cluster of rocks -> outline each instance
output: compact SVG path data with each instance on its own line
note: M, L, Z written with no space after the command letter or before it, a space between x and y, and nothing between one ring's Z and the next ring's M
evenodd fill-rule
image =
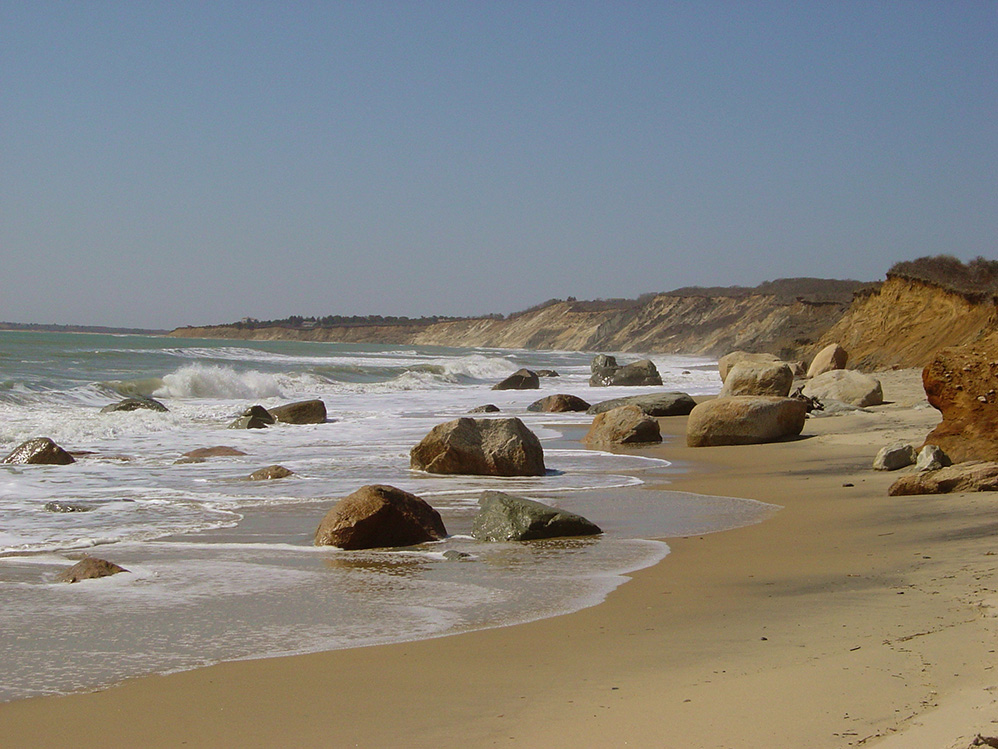
M661 386L663 382L655 364L649 360L643 360L624 365L619 365L615 357L603 354L595 356L591 364L591 375L589 383L592 387L611 386Z
M313 399L288 404L273 408L267 409L260 405L251 406L228 426L235 429L257 429L264 428L279 422L289 424L321 424L327 422L327 412L324 402L319 399Z

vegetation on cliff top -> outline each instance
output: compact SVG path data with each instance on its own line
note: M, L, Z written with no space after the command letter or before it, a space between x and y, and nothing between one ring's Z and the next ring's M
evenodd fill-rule
M979 303L990 297L998 296L998 261L990 260L980 256L966 263L951 255L938 255L921 257L911 261L898 262L888 271L887 276L926 283L960 295L972 302Z

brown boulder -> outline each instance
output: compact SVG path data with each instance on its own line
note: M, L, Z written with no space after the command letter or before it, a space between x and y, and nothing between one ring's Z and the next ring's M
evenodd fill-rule
M751 353L743 351L733 351L721 357L718 362L718 371L723 384L726 380L730 369L736 364L743 361L758 363L776 363L780 362L779 357L768 353Z
M272 480L290 477L295 474L284 466L274 464L264 468L259 469L250 474L248 478L251 480Z
M532 403L527 408L528 411L537 412L576 412L585 411L590 408L590 404L576 396L568 394L556 394L547 396Z
M123 572L129 572L124 568L106 560L90 557L84 557L81 561L61 573L55 578L59 582L74 583L83 580L109 576Z
M806 374L807 378L811 378L829 371L844 369L848 360L848 354L838 343L833 343L823 349L816 354L809 367Z
M536 372L524 368L517 371L492 387L492 390L514 390L535 389L539 389L539 378Z
M335 546L347 550L407 546L443 539L447 533L439 513L421 498L399 489L385 485L367 485L340 500L325 516L316 530L315 546Z
M583 444L589 446L619 444L638 444L657 443L662 441L659 425L657 419L647 416L637 405L625 405L596 415L588 432L582 439Z
M764 395L784 397L789 395L793 382L794 376L789 364L777 361L756 361L744 360L735 363L729 370L723 384L720 397L743 395Z
M183 454L175 463L179 464L184 463L199 463L213 457L221 457L242 456L247 454L236 448L228 446L214 446L216 447L200 448L196 449Z
M806 404L799 399L768 396L734 396L711 400L697 405L690 414L687 426L687 443L689 447L753 444L772 442L800 435L806 418Z
M293 424L321 424L327 421L327 409L322 399L313 399L288 404L268 409L271 416L278 422Z
M65 465L74 463L75 459L65 450L48 437L38 437L24 442L0 460L0 464L33 465Z
M969 461L933 471L920 472L903 476L893 483L887 492L891 496L963 492L998 491L998 462Z
M938 445L955 462L975 460L998 460L998 353L972 349L968 346L943 349L923 371L922 380L928 402L942 413L942 421L927 437L924 444Z
M542 447L537 437L517 418L476 419L463 417L436 426L410 451L410 464L412 468L432 473L510 476L525 475L543 475L545 471Z

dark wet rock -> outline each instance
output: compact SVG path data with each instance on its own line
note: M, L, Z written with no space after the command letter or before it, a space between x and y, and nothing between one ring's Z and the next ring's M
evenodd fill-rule
M527 408L528 411L535 412L585 412L591 405L584 400L576 396L568 394L556 394L547 396L531 403Z
M641 409L647 416L660 417L680 415L688 415L696 405L694 399L686 393L678 392L664 392L653 394L630 396L608 400L592 405L586 412L593 415L627 405L634 405Z
M900 477L888 490L889 496L895 496L965 492L998 491L998 462L984 461L968 461L933 471L917 472Z
M539 379L537 373L527 369L520 369L492 387L492 390L514 390L539 389Z
M555 370L543 369L539 369L541 370L536 370L536 374L540 377L559 377L559 373Z
M476 419L463 417L436 426L410 451L410 464L412 468L432 473L511 476L523 475L536 476L545 474L543 450L537 437L517 418Z
M65 465L75 463L74 458L65 450L48 437L38 437L24 442L0 460L0 464L19 465Z
M643 360L622 366L617 364L615 357L607 355L596 355L591 364L590 386L662 386L662 380L654 363L649 360Z
M459 561L473 558L471 554L451 549L443 552L442 557L448 561Z
M100 413L125 412L129 412L137 410L149 410L157 412L168 412L169 410L166 406L153 398L145 397L129 397L118 402L104 406L101 410Z
M128 572L128 570L110 561L92 557L86 557L76 564L60 573L55 579L59 582L73 583L88 579L92 579L109 576L123 572Z
M97 507L92 504L55 501L50 501L43 506L46 511L57 513L76 513L93 511Z
M486 404L474 408L469 411L468 414L491 413L496 413L500 412L500 408L492 404Z
M274 423L275 420L273 415L261 405L254 405L244 411L236 420L229 424L228 428L233 429L260 429L265 428Z
M304 401L296 402L269 409L270 413L277 422L292 424L321 424L327 422L327 410L324 402L318 398Z
M596 535L603 532L599 527L584 517L531 500L497 491L484 491L479 500L480 510L474 519L471 534L476 540L495 542L533 540L547 538Z
M439 513L421 498L394 487L383 485L367 485L341 499L324 517L315 533L315 546L335 546L346 550L406 546L439 540L446 537L447 533Z
M624 444L642 444L657 443L662 441L659 425L656 419L645 415L641 409L634 405L626 405L596 415L589 430L582 440L583 444L590 446Z
M691 447L754 444L772 442L799 435L806 420L806 406L802 400L769 396L733 396L707 401L697 405L690 414L687 426L687 444Z
M215 447L200 448L184 453L175 463L192 463L203 462L209 458L220 457L227 457L244 456L246 453L236 448L228 446L213 446Z
M250 474L248 478L255 481L266 480L275 480L289 477L295 475L292 471L283 466L275 464L264 468L259 469Z

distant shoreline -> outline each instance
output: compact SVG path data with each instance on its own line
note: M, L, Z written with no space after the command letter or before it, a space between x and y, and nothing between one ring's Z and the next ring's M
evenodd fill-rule
M166 330L131 328L122 328L101 326L28 324L20 323L0 322L0 332L42 332L129 335L166 336L170 331Z

